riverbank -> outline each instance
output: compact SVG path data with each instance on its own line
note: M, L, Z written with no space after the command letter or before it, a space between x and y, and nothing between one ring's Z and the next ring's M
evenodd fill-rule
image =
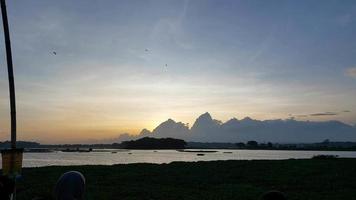
M269 161L265 160L243 161L222 161L200 162L176 162L169 164L136 164L105 166L77 166L55 167L27 168L23 169L23 180L19 182L18 199L30 199L34 197L41 197L45 199L51 199L51 193L56 181L61 174L70 170L77 170L83 173L87 180L87 199L119 199L126 200L141 199L165 200L200 199L220 199L233 200L256 199L264 192L270 190L279 190L285 192L289 199L295 199L332 200L355 199L356 187L356 159L328 159L324 160L310 159L303 160L279 160Z

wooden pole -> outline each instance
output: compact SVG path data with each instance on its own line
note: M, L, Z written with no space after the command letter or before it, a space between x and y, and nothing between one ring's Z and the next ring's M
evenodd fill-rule
M8 21L7 15L6 4L5 0L0 0L1 5L1 9L3 24L5 42L6 54L8 72L9 88L10 100L11 120L11 147L12 149L16 149L16 113L15 92L14 78L11 46Z

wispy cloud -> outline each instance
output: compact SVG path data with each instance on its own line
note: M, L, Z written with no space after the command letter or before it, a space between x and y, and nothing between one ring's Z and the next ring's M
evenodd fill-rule
M310 116L308 115L295 115L295 117L299 117L302 118Z
M339 115L343 113L349 113L352 111L348 110L342 110L344 111L336 112L321 112L317 113L305 114L294 115L292 114L288 115L291 116L300 118L311 117L317 117L330 116L334 116Z
M351 67L353 68L349 68L347 69L345 74L350 77L355 78L356 78L356 67Z
M340 113L332 112L324 112L320 113L315 113L309 115L311 116L332 116L337 115Z
M340 16L338 16L335 20L336 23L342 26L346 26L353 22L354 20L354 15L351 13L348 13L344 14Z

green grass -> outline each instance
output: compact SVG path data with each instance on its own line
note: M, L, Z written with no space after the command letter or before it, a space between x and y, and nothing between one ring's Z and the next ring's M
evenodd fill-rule
M223 161L188 163L180 162L159 165L155 164L137 164L106 166L79 166L57 167L25 168L23 172L23 180L19 182L18 199L31 199L35 197L41 197L45 199L51 199L52 191L56 181L61 174L70 170L77 170L83 173L87 179L86 197L90 200L109 199L132 200L136 199L145 200L196 200L208 200L212 199L225 200L240 200L257 199L264 192L270 190L279 190L286 193L288 199L315 200L346 200L356 199L356 159L335 159L317 160L311 159L309 160L258 161Z

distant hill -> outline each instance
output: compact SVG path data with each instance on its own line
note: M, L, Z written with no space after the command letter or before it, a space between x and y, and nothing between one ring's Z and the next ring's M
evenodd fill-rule
M223 122L212 118L210 114L207 112L198 117L192 127L190 129L186 124L169 119L158 126L151 132L144 128L139 135L133 136L127 134L120 136L127 140L128 138L135 139L146 137L162 138L167 137L179 138L187 141L202 142L246 142L250 140L255 140L261 142L265 142L269 141L283 143L310 143L319 142L328 139L332 141L356 141L356 127L337 121L325 121L321 122L311 121L299 121L292 119L280 120L282 119L272 120L257 120L246 117L240 120L233 118L223 123Z

